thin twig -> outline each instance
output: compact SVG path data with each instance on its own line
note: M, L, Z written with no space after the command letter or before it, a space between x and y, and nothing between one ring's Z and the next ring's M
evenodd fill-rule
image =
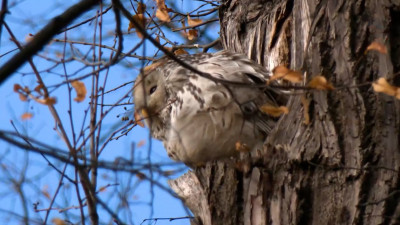
M39 51L59 32L66 26L79 16L85 12L89 10L100 2L99 0L83 0L74 5L68 9L60 15L55 17L41 30L35 35L31 41L9 60L0 68L0 84L2 83L13 73L29 59L35 54Z

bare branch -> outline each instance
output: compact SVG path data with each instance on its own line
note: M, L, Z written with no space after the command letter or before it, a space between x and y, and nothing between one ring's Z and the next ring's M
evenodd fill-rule
M94 6L100 2L99 0L83 0L68 9L60 15L53 18L42 30L37 33L34 37L28 44L24 46L22 50L5 63L0 69L0 84L2 83L13 73L21 66L30 58L39 51L56 35L65 27L69 24L80 15L89 10Z

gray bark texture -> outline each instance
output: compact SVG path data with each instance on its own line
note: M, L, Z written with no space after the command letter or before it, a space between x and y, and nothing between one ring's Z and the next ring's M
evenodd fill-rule
M281 118L273 132L267 139L263 150L252 157L244 156L236 163L218 162L210 163L170 182L171 186L195 215L194 224L258 224L286 225L291 224L370 224L400 224L400 143L400 101L390 96L373 92L370 83L384 76L392 85L400 86L400 1L378 0L337 0L225 0L220 8L221 36L223 47L232 51L244 53L270 70L279 64L304 72L307 81L317 75L323 75L336 87L334 91L295 90L297 94L290 97L288 105L290 112ZM366 52L366 48L374 41L384 44L388 51L387 55L371 51ZM310 123L305 125L302 98L310 101L309 111Z

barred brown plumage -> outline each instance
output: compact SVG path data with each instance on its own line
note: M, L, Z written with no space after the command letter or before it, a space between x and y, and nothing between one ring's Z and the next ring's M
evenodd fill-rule
M134 94L135 111L142 115L150 129L153 137L162 141L170 157L175 160L182 161L190 166L195 166L208 161L232 156L237 154L237 143L245 144L249 149L262 147L263 142L275 124L277 120L259 111L259 107L266 104L277 105L273 97L280 91L265 87L270 74L263 67L250 60L246 56L225 51L214 53L203 53L191 55L181 55L177 57L198 70L210 74L213 79L206 78L183 67L172 59L164 58L158 60L152 68L139 75L135 83Z

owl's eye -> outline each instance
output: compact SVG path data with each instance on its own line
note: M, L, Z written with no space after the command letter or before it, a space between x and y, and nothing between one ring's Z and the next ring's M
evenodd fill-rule
M157 86L153 86L150 90L150 96L152 94L157 90Z

